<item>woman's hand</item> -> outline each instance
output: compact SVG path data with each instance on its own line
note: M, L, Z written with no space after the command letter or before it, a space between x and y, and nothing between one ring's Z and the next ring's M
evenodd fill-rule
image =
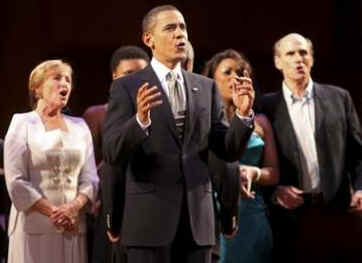
M252 182L253 182L257 181L260 177L261 172L260 168L254 166L240 165L239 167L240 171L241 185L241 194L243 198L252 199L256 198L255 197L255 192L251 190Z
M244 77L241 77L235 76L233 83L232 94L233 102L237 109L237 113L241 116L248 117L252 114L252 108L254 103L255 93L252 82L251 78L250 78L248 73L245 69L244 73Z
M80 209L78 205L73 202L70 203L64 204L56 208L56 210L51 214L50 219L55 226L59 229L67 230L68 231L74 231L79 222L79 211Z

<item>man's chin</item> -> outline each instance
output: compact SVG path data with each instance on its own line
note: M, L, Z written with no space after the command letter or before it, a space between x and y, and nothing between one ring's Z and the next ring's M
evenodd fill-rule
M305 72L299 72L297 73L296 73L294 78L296 78L294 79L300 81L302 80L309 79L309 75Z
M187 57L186 52L181 52L177 53L176 57L181 61L183 61L187 59Z
M178 56L174 58L173 61L175 64L182 62L186 60L186 56Z

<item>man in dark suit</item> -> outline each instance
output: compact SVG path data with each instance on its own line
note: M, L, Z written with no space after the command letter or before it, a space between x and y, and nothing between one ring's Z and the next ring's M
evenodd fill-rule
M151 49L153 56L150 66L140 72L114 81L112 85L104 132L104 160L112 165L127 163L125 204L123 217L121 238L127 249L129 263L140 262L210 262L211 246L215 243L214 226L214 217L211 186L208 167L208 151L211 150L221 158L227 161L236 161L240 157L253 129L253 114L251 108L255 97L250 78L243 78L239 83L236 79L233 91L234 102L237 106L237 113L229 127L226 123L221 101L214 82L202 76L184 71L180 65L186 56L187 29L184 19L179 10L172 6L160 6L149 11L143 19L143 41ZM112 229L113 233L117 235L117 229Z
M311 41L298 34L294 33L286 36L276 42L274 49L274 59L276 68L283 74L284 79L281 91L265 95L263 102L263 110L271 122L275 132L280 162L280 182L272 195L273 205L271 209L271 216L275 245L276 262L347 262L353 255L361 242L354 242L353 236L362 234L358 217L354 214L346 212L351 206L355 212L362 212L362 147L360 123L351 98L348 91L334 86L316 83L311 78L310 74L313 63L313 47ZM352 224L355 228L351 229Z

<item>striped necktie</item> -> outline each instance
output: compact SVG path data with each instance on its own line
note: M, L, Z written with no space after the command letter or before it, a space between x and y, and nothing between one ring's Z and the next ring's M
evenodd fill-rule
M169 98L170 104L172 111L176 124L177 129L179 133L179 137L181 141L183 139L184 127L185 120L186 114L186 105L185 96L184 96L182 87L178 81L177 82L176 74L172 71L171 71L167 74L166 79L169 91Z

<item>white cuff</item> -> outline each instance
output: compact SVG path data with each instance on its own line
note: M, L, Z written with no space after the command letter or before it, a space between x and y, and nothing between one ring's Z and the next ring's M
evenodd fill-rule
M252 109L250 115L246 117L245 116L241 116L238 112L238 110L236 110L235 113L237 117L243 121L246 125L247 126L249 127L253 127L253 123L255 115L254 111Z
M151 123L151 120L148 116L148 122L145 126L140 120L139 121L138 114L136 114L136 119L141 128L145 131L148 131L146 130L150 127Z

